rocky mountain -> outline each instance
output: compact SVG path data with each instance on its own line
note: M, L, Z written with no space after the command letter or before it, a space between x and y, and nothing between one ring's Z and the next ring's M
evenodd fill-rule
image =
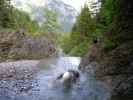
M77 15L78 14L76 10L71 6L66 4L60 0L47 0L46 2L46 6L50 9L57 12L59 16L59 20L61 21L62 26L63 26L61 30L65 32L71 31L69 30L71 29L73 22L74 24L75 18Z
M66 4L61 0L44 0L44 4L41 4L41 6L28 2L32 0L26 1L28 0L15 0L14 4L17 8L22 9L29 12L31 16L34 20L37 20L41 25L42 20L44 20L43 14L43 10L45 6L46 7L51 10L56 12L58 16L58 19L61 25L60 33L61 32L69 32L71 29L76 17L78 14L78 12L71 6L67 4Z

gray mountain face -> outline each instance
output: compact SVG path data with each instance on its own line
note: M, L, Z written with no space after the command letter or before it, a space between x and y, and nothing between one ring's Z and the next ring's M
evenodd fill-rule
M61 26L61 31L65 32L69 32L71 30L72 26L75 21L75 19L78 14L78 12L71 6L66 4L60 0L46 0L45 2L47 7L51 10L56 12L57 14L58 12L59 20L60 21L62 28Z
M78 14L78 12L71 6L64 3L63 1L59 0L46 0L44 1L45 3L45 7L46 7L50 10L55 11L57 14L58 18L61 28L60 27L60 32L70 32L74 22L75 22L76 17ZM41 25L41 24L45 18L44 19L43 13L44 15L44 7L40 6L42 7L39 7L35 5L32 4L31 6L28 2L27 5L30 9L31 10L30 14L32 18L33 19L37 21L38 21L39 24ZM19 4L19 9L21 5L22 5L20 1ZM16 7L17 5L19 3L16 3ZM21 0L17 0L15 1L19 1Z

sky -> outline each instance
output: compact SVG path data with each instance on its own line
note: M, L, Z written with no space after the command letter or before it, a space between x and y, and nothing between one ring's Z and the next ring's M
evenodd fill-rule
M26 5L25 4L27 3L31 5L42 6L44 6L45 2L45 0L14 0L15 2L15 4L16 2L18 6L19 4L24 5L22 6L26 8ZM86 0L61 0L67 4L71 5L73 7L78 11L80 11L80 8L84 5L85 1L88 1Z

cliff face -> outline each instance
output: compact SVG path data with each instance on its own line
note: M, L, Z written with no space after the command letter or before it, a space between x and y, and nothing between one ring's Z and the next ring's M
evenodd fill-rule
M112 95L111 100L132 100L133 98L133 41L129 41L121 45L120 46L101 57L100 56L100 60L98 62L99 66L97 66L96 71L96 77L99 77L97 78L102 79L111 87L112 91Z
M37 37L33 37L25 35L23 32L19 31L17 32L0 32L0 61L14 60L27 59L41 59L51 56L55 56L57 54L57 50L56 45L52 39L45 36Z
M113 40L117 43L117 47L107 52L104 51L104 48L101 49L98 54L95 60L98 63L95 69L95 73L97 78L104 80L110 87L112 91L111 92L111 96L110 100L133 100L133 1L120 0L119 4L120 10L120 12L117 17L114 21L114 26L110 26L113 28L111 30L113 34L112 33ZM80 67L83 69L85 69L89 63L89 55L88 57L84 57L82 63L81 61Z

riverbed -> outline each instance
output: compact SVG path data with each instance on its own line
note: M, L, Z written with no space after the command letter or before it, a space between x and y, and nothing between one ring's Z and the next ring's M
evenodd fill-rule
M110 93L108 88L105 83L95 79L93 75L81 72L78 70L78 66L80 62L80 58L78 57L59 57L57 58L53 58L42 60L36 60L30 61L32 60L26 60L14 62L9 62L1 63L0 66L1 66L0 71L1 69L0 75L4 75L0 77L0 100L108 100ZM63 84L59 83L55 81L57 76L66 71L70 69L77 70L80 72L80 78L77 83L72 86L70 89L64 88Z

